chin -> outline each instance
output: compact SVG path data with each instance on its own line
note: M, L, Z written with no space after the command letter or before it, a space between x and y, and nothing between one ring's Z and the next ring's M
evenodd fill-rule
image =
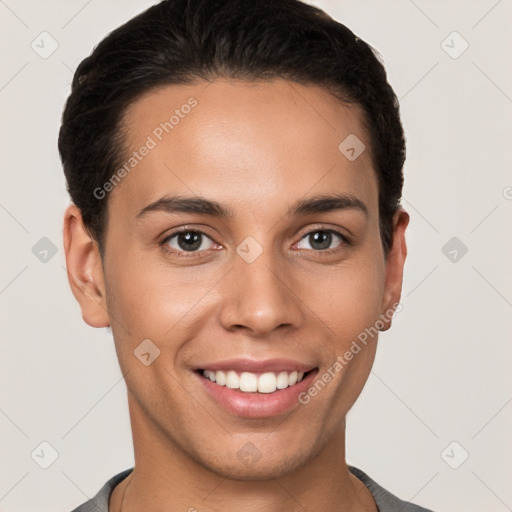
M305 453L296 454L292 456L283 453L279 459L279 454L274 453L271 458L261 456L260 458L244 459L240 455L236 455L236 460L215 461L215 463L203 461L197 461L206 469L214 473L223 478L227 478L237 481L264 481L286 477L299 470L313 457Z

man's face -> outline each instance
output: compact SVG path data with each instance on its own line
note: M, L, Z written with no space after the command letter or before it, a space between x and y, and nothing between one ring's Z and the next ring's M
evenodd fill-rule
M361 333L373 325L398 301L403 260L385 262L379 231L377 180L370 156L370 143L358 108L345 106L323 89L284 81L247 83L219 80L206 84L167 86L144 96L131 106L125 115L127 159L137 150L140 158L109 196L106 250L103 265L107 308L121 368L127 384L134 437L164 456L180 454L221 475L243 479L281 476L319 455L343 438L345 416L364 386L375 355L376 338L370 338L350 360L343 357ZM230 215L220 216L198 211L178 211L161 199L177 196L219 203ZM298 203L336 195L352 199L342 208L331 203L295 211ZM353 134L367 147L356 160L352 150L339 144ZM311 394L307 392L322 378L328 382ZM171 129L161 127L178 110ZM142 158L138 148L149 147ZM342 368L332 366L343 359ZM262 392L250 391L259 385Z

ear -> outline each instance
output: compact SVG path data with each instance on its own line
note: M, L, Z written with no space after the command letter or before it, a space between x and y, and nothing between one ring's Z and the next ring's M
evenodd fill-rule
M389 251L385 267L385 285L382 302L381 319L385 326L379 330L386 331L391 327L392 317L391 311L396 307L400 300L402 287L403 274L403 270L407 253L405 237L405 231L408 225L410 218L408 213L401 208L395 214L393 220L393 236L392 245Z
M108 327L110 323L107 307L102 262L97 243L85 228L80 211L76 205L72 204L65 210L63 236L68 278L71 289L81 308L83 320L92 327Z

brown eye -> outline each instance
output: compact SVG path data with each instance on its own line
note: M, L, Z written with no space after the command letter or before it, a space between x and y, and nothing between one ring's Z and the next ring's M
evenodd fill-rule
M177 252L197 252L200 250L206 250L211 248L216 244L207 235L199 231L189 230L185 230L173 234L167 237L162 243ZM208 246L208 241L210 242L210 246Z

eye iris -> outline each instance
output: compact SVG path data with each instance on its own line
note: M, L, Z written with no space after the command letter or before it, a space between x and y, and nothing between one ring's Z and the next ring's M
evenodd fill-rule
M327 249L331 245L332 239L332 233L325 231L318 231L308 236L309 240L312 247L320 249ZM315 247L314 243L315 244L318 244L322 247Z
M196 232L186 232L178 234L178 244L180 248L186 251L192 251L200 247L201 243L201 234Z

